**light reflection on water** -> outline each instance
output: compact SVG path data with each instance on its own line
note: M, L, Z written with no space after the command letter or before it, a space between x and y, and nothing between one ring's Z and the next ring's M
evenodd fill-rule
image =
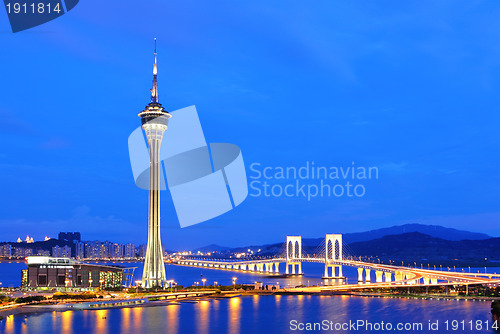
M241 299L243 298L238 297L236 298L231 298L229 302L229 310L228 314L229 318L229 333L231 334L235 334L240 333L241 315Z
M204 300L195 305L195 309L197 314L196 321L196 322L198 326L198 333L204 334L208 334L209 332L210 320L209 315L210 301L206 300Z
M166 308L167 314L167 320L169 331L170 332L174 333L178 333L179 331L179 317L180 305L171 305Z
M468 301L377 298L338 296L292 295L294 296L253 296L204 301L195 304L185 303L178 305L99 310L52 312L24 315L9 316L0 322L0 332L8 334L13 333L168 333L176 334L187 333L199 333L203 334L216 333L290 333L290 320L302 322L319 322L326 320L337 322L347 322L361 319L372 322L421 322L426 325L428 321L463 320L490 320L490 302ZM418 333L433 333L424 330Z
M320 285L325 282L321 279L324 272L324 264L318 263L303 263L304 276L298 276L286 278L269 277L265 274L225 270L211 269L204 267L189 267L166 264L166 270L167 278L172 279L180 285L191 286L195 281L202 285L201 279L206 279L206 285L212 285L216 280L219 284L226 285L232 285L232 278L237 277L237 283L248 284L252 284L257 281L270 285L275 285L278 281L281 287L293 287L301 284L308 285ZM20 277L20 269L26 269L24 262L0 262L0 280L4 286L18 286L21 284ZM134 273L133 281L141 279L143 268L143 262L126 262L116 261L114 264L126 267L137 267ZM343 273L347 278L347 283L353 284L357 284L357 269L353 267L343 266ZM491 273L500 272L500 267L487 267L487 271ZM471 272L484 272L484 267L480 268L471 268ZM468 272L470 268L456 268L456 272ZM375 282L375 271L371 270L371 281ZM113 264L112 262L102 262L105 264Z

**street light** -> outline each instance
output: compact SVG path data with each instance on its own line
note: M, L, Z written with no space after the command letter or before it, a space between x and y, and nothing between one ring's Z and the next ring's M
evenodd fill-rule
M218 283L217 281L214 281L214 286L216 287Z
M233 277L232 280L233 280L233 284L234 290L236 290L235 287L235 283L237 279L237 277Z
M203 285L204 288L205 286L206 278L204 278L202 279Z
M173 292L173 288L174 280L172 279L173 280L168 280L167 282L169 285L171 293Z

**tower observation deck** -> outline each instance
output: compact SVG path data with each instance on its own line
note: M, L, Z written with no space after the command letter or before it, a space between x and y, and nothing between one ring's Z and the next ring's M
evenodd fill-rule
M155 40L154 64L153 69L153 86L151 90L151 102L137 115L141 118L142 124L142 129L145 131L149 148L150 163L149 176L149 204L148 227L148 238L146 254L142 279L142 287L149 288L160 286L164 286L166 282L166 277L160 233L160 182L161 180L160 151L163 135L167 127L168 120L171 116L162 106L159 102L158 96L156 38Z

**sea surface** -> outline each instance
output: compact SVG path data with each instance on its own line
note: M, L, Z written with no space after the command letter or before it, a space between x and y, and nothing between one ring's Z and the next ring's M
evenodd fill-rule
M341 333L494 333L485 327L491 327L490 303L481 301L404 299L364 297L300 295L286 296L249 296L226 299L202 301L198 303L183 303L176 305L116 309L55 312L9 316L0 322L0 332L8 334L15 333L168 333L176 334L205 333L255 333L259 334L270 333L326 332ZM308 322L312 327L316 323L316 330L298 330L306 327ZM429 330L429 324L437 325L437 330ZM407 330L397 330L397 325L406 326ZM451 330L454 323L458 326L458 330ZM353 328L353 323L361 325ZM460 327L463 320L465 328ZM448 320L448 330L445 329ZM390 323L391 330L387 330Z
M289 295L248 296L163 306L114 309L32 313L25 315L8 316L0 322L0 333L174 333L260 333L308 333L313 332L356 333L493 333L489 301L437 300L343 296ZM252 283L256 281L286 286L322 284L323 265L314 263L307 263L302 266L306 275L292 278L269 278L264 275L211 269L166 265L167 277L183 285L192 285L195 281L202 285L201 279L205 277L207 285L217 281L219 285L230 285L234 276L238 283ZM3 286L20 286L20 270L27 266L22 262L0 262L0 280ZM137 267L134 279L141 279L142 263L111 262L107 264ZM357 279L357 269L345 267L344 274L352 284ZM409 326L409 330L397 330L398 324ZM499 268L486 268L490 272L500 272ZM429 328L430 324L437 326L437 330ZM308 323L312 330L299 330L307 328ZM471 271L485 270L476 268ZM387 328L389 323L393 329Z
M256 282L263 282L263 284L274 285L278 283L282 286L313 285L322 284L323 282L321 278L324 272L324 265L317 263L304 263L302 267L306 275L289 278L276 278L272 277L267 274L263 274L225 270L211 269L199 267L192 267L172 265L166 265L167 280L173 279L178 285L191 286L197 283L202 287L204 278L206 285L213 285L215 281L219 285L232 285L233 277L236 277L236 284L253 284ZM21 270L27 268L26 264L22 261L5 261L0 263L0 281L3 287L18 287L21 283ZM103 264L127 267L136 267L133 281L141 279L143 268L143 262L135 262L116 261L112 262L102 262ZM357 278L357 272L355 268L345 267L342 272L347 278L347 282L353 283ZM285 269L283 263L279 268L282 273ZM373 281L375 278L372 271Z
M211 269L200 267L192 267L172 265L166 265L166 271L167 279L173 279L178 285L191 286L196 284L203 285L202 279L206 279L205 285L213 285L215 281L219 285L232 285L233 277L236 277L236 284L253 284L256 282L263 282L263 284L274 285L279 283L281 287L293 287L299 285L314 285L323 284L322 278L324 271L324 265L317 263L303 263L302 268L305 275L287 278L277 278L263 274L225 270ZM27 268L26 264L22 261L2 261L0 264L0 278L1 286L6 287L17 287L21 285L21 270ZM115 261L113 262L102 262L103 264L127 267L135 267L134 276L133 281L141 279L143 267L143 262L135 262ZM357 272L356 268L344 266L343 269L343 274L347 279L347 283L352 284L357 282ZM500 267L491 267L483 268L471 268L470 272L483 272L486 270L491 273L500 273ZM457 268L456 272L468 272L470 268ZM375 283L375 273L372 269L371 274L371 281ZM283 273L285 269L284 264L280 264L280 272Z

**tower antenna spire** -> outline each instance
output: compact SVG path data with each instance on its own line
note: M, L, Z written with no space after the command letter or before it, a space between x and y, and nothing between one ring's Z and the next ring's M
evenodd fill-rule
M154 53L154 57L153 76L153 86L151 90L151 102L153 103L157 103L159 102L158 98L158 94L157 75L157 60L156 41L156 37L154 40L155 44Z

